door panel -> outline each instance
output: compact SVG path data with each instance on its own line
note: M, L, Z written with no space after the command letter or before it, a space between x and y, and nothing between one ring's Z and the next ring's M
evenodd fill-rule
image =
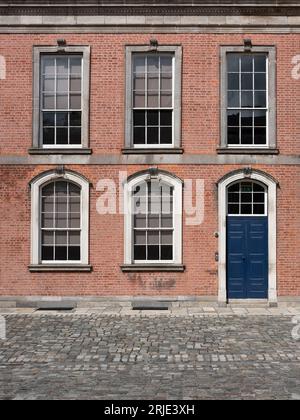
M232 299L239 299L246 298L251 299L268 298L268 217L242 217L244 216L235 217L231 216L227 218L227 283L228 297Z

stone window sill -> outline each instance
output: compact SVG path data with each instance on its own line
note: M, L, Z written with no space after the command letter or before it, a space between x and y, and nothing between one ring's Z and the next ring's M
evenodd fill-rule
M48 148L50 149L44 148L32 148L27 151L31 155L88 155L92 154L92 149L88 148L68 148L70 149L62 148Z
M73 265L63 264L40 264L36 265L30 265L29 267L29 271L33 273L36 272L91 272L92 270L92 266L90 265L79 265L81 264L76 265L72 264Z
M278 155L279 153L279 149L275 148L232 148L226 147L228 148L217 148L217 153L220 154L236 154L251 155L255 154L266 155Z
M121 153L129 155L130 154L137 155L137 154L141 155L162 154L182 154L184 153L184 149L180 148L132 148L124 148Z
M181 264L131 264L127 265L122 265L121 268L122 272L184 272L185 270L185 266Z

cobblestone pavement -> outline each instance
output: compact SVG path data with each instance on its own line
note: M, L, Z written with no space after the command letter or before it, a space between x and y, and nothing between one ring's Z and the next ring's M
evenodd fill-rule
M36 314L5 314L7 339L0 341L0 399L170 399L300 399L300 342L291 336L294 326L291 315L210 315L171 316L167 315L145 316L140 314L135 316L110 314Z

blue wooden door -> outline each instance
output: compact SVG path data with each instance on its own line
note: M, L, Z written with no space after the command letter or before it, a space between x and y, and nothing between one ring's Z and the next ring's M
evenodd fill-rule
M251 217L241 216L237 217L229 216L227 218L227 287L229 299L262 299L268 297L268 217Z

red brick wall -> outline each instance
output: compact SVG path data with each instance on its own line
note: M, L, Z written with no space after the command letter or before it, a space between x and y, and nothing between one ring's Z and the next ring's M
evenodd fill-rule
M277 49L277 98L278 120L278 146L282 154L300 154L300 82L291 77L292 67L292 58L300 53L300 42L298 34L288 35L264 35L229 34L225 35L207 34L174 34L170 35L155 35L160 44L181 44L183 48L182 127L183 146L186 153L214 154L219 143L219 45L242 45L244 38L251 37L253 44L262 45L275 45ZM58 36L66 39L69 44L92 45L91 68L91 122L90 143L95 153L119 153L124 144L124 117L125 44L134 44L149 43L151 35L137 34L121 35L73 35L68 34ZM0 121L0 153L17 154L26 154L32 138L32 45L56 45L57 35L8 35L0 34L0 54L6 56L7 66L7 80L1 82Z
M30 261L30 195L28 183L36 175L50 168L46 165L32 166L1 166L0 167L1 182L0 225L0 295L159 295L217 295L218 282L215 255L219 245L213 233L218 230L216 181L223 175L242 166L227 166L167 165L160 167L185 179L205 179L205 220L201 226L184 226L183 239L184 264L188 267L184 273L123 274L119 268L123 261L123 217L119 215L99 216L96 211L96 200L99 194L95 189L98 180L105 178L118 179L118 172L126 170L130 174L147 167L143 166L66 166L84 175L92 182L90 216L90 261L93 266L93 273L46 273L30 274L28 268ZM179 44L183 45L182 136L185 153L215 154L219 141L219 45L242 44L246 34L211 35L207 34L194 34L162 35L158 34L157 38L160 44ZM120 154L124 140L125 44L135 44L148 43L152 35L98 35L92 34L80 35L60 34L59 38L65 38L69 44L92 45L91 77L90 144L95 153ZM32 45L55 45L58 35L0 35L0 54L5 56L7 63L7 79L0 84L0 155L26 155L32 140ZM255 166L274 176L280 183L278 194L278 290L280 295L300 295L299 230L300 201L299 192L300 179L299 166L261 166ZM292 57L300 53L300 35L250 35L254 45L277 45L277 77L278 145L281 155L300 154L300 82L291 77Z
M205 179L205 216L203 224L196 226L183 226L183 262L187 268L185 273L144 273L126 274L121 272L120 267L123 263L123 215L99 215L96 210L96 201L101 193L96 191L96 185L99 179L112 178L118 183L119 172L127 169L129 174L145 168L141 166L120 167L96 166L67 166L67 169L72 169L86 176L92 183L90 213L90 261L93 266L93 273L44 273L32 274L27 270L30 263L30 199L28 181L36 175L49 168L44 166L32 167L2 167L0 173L3 181L1 185L0 242L1 247L0 264L1 272L0 295L153 295L216 295L218 284L215 253L218 249L218 241L213 234L218 230L217 209L217 195L215 183L224 175L240 166L177 166L166 165L159 167L175 174L183 179ZM300 295L299 236L299 212L300 208L299 189L300 177L298 167L268 166L258 167L278 179L280 186L278 190L278 289L280 295Z

